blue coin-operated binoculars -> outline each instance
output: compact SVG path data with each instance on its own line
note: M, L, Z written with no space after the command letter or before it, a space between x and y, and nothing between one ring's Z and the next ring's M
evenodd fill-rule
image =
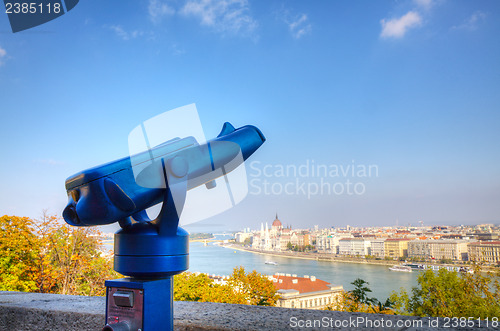
M76 226L106 225L118 222L121 229L115 233L114 246L114 269L128 278L106 281L107 293L106 324L103 330L149 331L173 329L173 276L188 269L188 233L178 226L187 191L204 184L209 189L215 187L215 180L235 169L266 141L260 130L253 126L246 126L236 129L229 123L225 123L220 134L216 138L201 145L192 137L173 139L139 154L114 161L79 173L65 180L69 201L63 212L63 217L68 224ZM152 220L147 216L146 209L162 202L162 208L157 218Z

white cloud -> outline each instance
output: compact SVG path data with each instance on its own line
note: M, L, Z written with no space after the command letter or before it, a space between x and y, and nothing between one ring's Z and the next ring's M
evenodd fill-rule
M200 24L214 29L219 32L228 33L250 33L258 26L257 22L250 16L248 2L247 0L188 0L181 10L181 13L187 16L193 16L200 19Z
M160 0L150 0L149 3L148 7L148 11L150 19L153 23L159 23L162 19L163 17L168 16L175 14L175 10L165 2Z
M452 29L476 30L478 28L478 24L483 21L484 21L487 15L483 12L479 11L476 11L467 19L461 24L457 26L453 26Z
M108 27L115 32L117 36L124 40L128 40L136 38L141 36L145 33L139 30L136 30L129 32L123 29L124 28L120 25L113 25Z
M304 35L311 32L312 28L311 24L308 23L308 18L306 14L301 14L296 17L292 20L285 18L285 21L288 25L291 33L294 38L298 39L302 37Z
M411 11L401 17L389 20L381 19L382 30L380 36L383 38L400 38L404 36L406 32L410 29L418 26L421 24L422 20L421 16L415 11Z
M0 66L4 64L4 59L7 55L7 53L5 49L1 47L0 48Z
M425 9L429 9L434 3L434 1L432 0L413 0L414 3L419 7L421 7Z
M176 44L172 44L171 47L171 51L173 55L178 56L182 55L186 53L185 49L184 49L180 47Z

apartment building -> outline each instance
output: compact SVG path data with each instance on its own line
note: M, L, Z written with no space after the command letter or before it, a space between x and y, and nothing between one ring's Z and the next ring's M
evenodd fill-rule
M413 240L408 243L408 257L413 258L411 257L422 259L446 259L458 261L466 261L468 258L468 248L469 240L454 239L441 239L437 240Z
M500 263L500 241L484 241L478 242L469 243L468 248L468 255L470 260L480 262L495 263Z
M384 241L384 251L385 257L396 258L405 257L407 256L407 252L409 239L401 238L389 238Z
M385 256L385 244L384 244L386 239L385 238L383 239L377 239L371 240L371 251L370 255L381 258L384 258Z
M360 238L343 238L339 240L339 255L360 256L370 255L370 241Z

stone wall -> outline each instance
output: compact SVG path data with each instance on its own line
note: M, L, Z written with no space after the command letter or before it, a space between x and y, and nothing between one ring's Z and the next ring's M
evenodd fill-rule
M212 303L186 302L174 302L174 324L176 330L301 330L329 330L334 329L345 330L374 329L381 330L469 330L473 328L452 328L452 321L448 321L448 328L445 319L412 318L404 316L338 312L330 311L311 310ZM0 330L44 331L49 330L101 330L104 324L105 298L64 295L12 292L0 292ZM480 329L489 330L495 329L490 325L487 329L483 323ZM477 320L475 324L477 330L478 326Z

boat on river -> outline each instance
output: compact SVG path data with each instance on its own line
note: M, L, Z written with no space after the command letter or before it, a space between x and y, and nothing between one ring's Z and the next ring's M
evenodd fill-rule
M392 271L407 272L412 272L412 268L408 266L402 265L395 265L391 267L388 269Z
M405 263L401 265L410 267L413 270L424 270L425 268L426 267L422 264L412 263Z
M406 264L402 264L402 266L409 267L413 270L422 270L431 269L436 271L440 269L446 269L449 271L451 271L473 273L473 271L470 267L462 266L437 265L420 264L404 263Z

